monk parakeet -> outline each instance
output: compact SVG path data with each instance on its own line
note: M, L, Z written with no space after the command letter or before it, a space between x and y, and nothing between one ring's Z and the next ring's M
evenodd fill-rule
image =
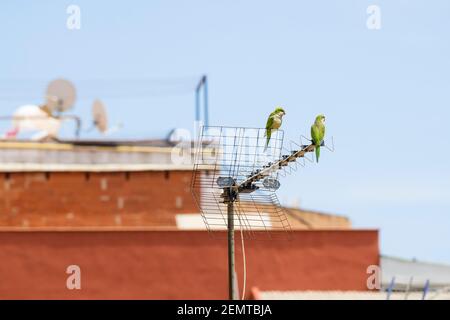
M266 124L266 128L265 137L267 137L265 149L266 150L269 144L271 138L272 130L276 130L280 128L282 123L282 119L285 114L286 114L283 108L279 107L277 107L269 116Z
M311 134L313 143L315 146L316 161L318 162L319 161L320 153L320 147L322 143L325 136L325 117L322 113L316 117L314 124L311 127Z

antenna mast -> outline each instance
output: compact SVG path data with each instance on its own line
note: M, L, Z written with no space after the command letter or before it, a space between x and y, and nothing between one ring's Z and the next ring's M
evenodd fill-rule
M286 236L291 229L284 210L279 203L276 193L280 186L278 179L279 173L290 174L300 159L307 159L306 154L314 151L315 147L312 143L306 144L291 142L291 148L294 144L298 150L289 150L287 154L282 155L284 131L273 131L271 141L266 150L265 128L221 127L213 127L203 126L201 130L195 155L194 166L191 189L195 200L200 209L202 217L208 231L227 229L229 300L235 300L239 297L236 286L235 259L235 227L245 232L245 236L255 238L261 237L271 239L276 236Z

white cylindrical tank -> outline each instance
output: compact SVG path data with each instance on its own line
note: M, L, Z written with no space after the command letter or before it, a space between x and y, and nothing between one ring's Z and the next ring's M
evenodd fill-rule
M37 131L36 137L50 136L55 137L57 136L61 126L61 120L56 118L52 117L37 105L25 105L20 107L14 112L13 119L13 128L19 132L17 133L24 132Z

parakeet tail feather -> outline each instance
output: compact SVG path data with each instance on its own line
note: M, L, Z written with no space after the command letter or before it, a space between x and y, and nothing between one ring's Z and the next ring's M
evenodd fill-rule
M266 138L266 144L264 150L265 151L267 150L271 137L271 130L266 130L265 134Z
M320 146L316 146L315 151L316 156L316 160L317 164L319 162L320 152Z

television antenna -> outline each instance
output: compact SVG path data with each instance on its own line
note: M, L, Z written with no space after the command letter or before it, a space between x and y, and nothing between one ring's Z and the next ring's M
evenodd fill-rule
M195 156L191 189L195 200L200 209L202 217L208 231L213 231L223 229L227 229L229 300L237 299L235 264L235 229L240 229L242 241L245 230L245 236L252 238L288 235L291 228L284 209L280 205L276 192L280 187L279 176L284 176L296 170L298 164L304 166L304 159L308 159L307 154L315 151L315 145L310 141L306 144L291 141L290 146L298 147L284 154L283 144L284 134L283 130L273 131L269 147L265 150L265 128L226 127L220 126L203 126L200 130ZM335 143L332 148L327 147L323 141L321 145L333 152Z

